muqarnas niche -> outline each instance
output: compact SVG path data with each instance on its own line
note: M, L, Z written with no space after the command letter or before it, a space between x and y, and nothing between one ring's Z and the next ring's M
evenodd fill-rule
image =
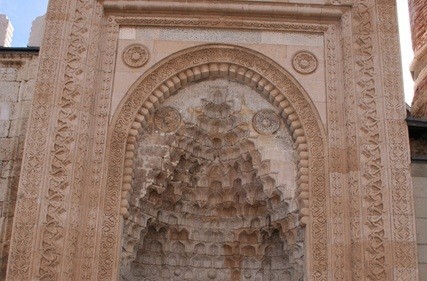
M142 132L138 142L132 187L129 197L129 213L124 222L120 279L128 281L137 280L302 280L304 269L304 234L298 223L297 207L295 200L297 157L289 130L272 105L250 87L226 80L208 80L189 86L165 101L155 113Z

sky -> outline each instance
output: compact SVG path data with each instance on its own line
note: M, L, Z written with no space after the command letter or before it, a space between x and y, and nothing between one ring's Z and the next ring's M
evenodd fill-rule
M12 40L12 47L23 47L27 46L29 36L32 22L36 17L44 14L47 8L48 0L0 0L0 14L6 14L11 21L14 28L14 34ZM409 66L412 60L413 56L409 23L409 17L407 5L408 0L397 0L398 15L399 21L399 29L401 43L402 65L402 69L404 84L405 99L408 104L411 103L413 95L413 81L409 71Z
M0 14L6 14L11 22L14 29L12 40L12 47L23 47L27 46L29 36L31 28L32 21L37 17L45 14L47 7L48 0L0 0Z

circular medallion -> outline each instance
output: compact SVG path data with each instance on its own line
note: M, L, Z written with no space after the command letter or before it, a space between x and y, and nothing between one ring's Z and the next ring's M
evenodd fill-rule
M147 63L149 58L149 52L147 48L143 45L139 44L133 44L129 46L128 46L123 53L123 59L126 64L131 67L138 68L136 67L141 67Z
M257 112L253 118L253 121L252 119L254 129L260 134L272 134L276 132L279 128L280 124L280 119L278 115L274 112L270 110L262 110L258 112Z
M293 59L293 66L296 71L303 74L308 74L312 73L316 70L318 63L316 57L312 54L308 52L304 51L303 51L296 54Z
M154 117L154 123L157 128L162 131L167 132L171 132L177 129L181 121L181 116L179 112L179 111L174 108L170 107L166 107L157 110Z

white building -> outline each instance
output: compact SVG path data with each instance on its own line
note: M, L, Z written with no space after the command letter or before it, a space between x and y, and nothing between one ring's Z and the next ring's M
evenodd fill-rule
M10 47L11 45L13 33L14 30L12 25L10 21L6 15L2 14L0 14L0 46L5 47Z

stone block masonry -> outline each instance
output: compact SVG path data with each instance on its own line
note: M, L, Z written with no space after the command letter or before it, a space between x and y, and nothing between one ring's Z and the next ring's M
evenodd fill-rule
M0 281L5 278L15 205L20 172L27 121L29 116L34 89L34 82L37 74L38 58L38 50L27 50L21 53L16 50L1 49L0 52Z

